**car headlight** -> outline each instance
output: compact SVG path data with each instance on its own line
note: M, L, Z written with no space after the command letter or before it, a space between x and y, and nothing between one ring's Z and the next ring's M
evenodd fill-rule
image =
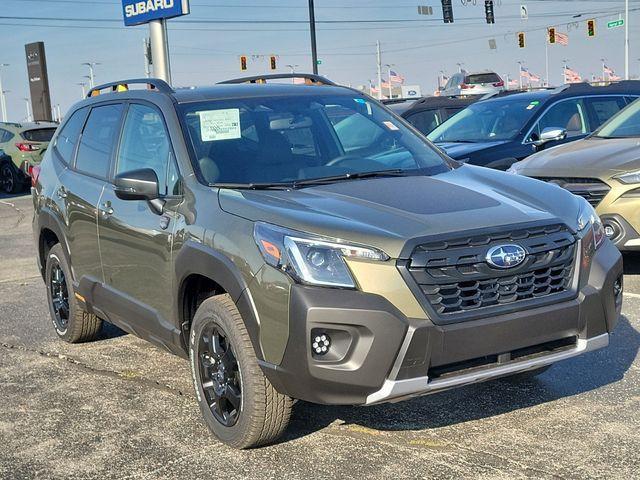
M579 232L586 232L587 229L592 228L594 237L594 242L596 250L601 245L604 240L605 236L603 225L594 208L583 198L579 196L581 205L580 208L577 222Z
M256 222L254 229L254 238L266 262L271 265L284 271L300 282L313 285L348 288L356 288L356 284L351 273L344 260L346 258L355 258L376 261L386 261L389 257L379 250L369 247L359 246L307 235L300 232L293 231L261 222Z
M630 172L618 175L614 177L616 179L621 182L625 184L633 184L640 183L640 170L632 172Z

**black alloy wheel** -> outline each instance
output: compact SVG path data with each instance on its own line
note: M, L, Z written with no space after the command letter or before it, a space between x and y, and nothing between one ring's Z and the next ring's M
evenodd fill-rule
M67 284L65 276L59 262L56 261L52 267L50 285L49 284L54 315L54 320L57 326L60 331L66 331L69 323L69 314L70 310L69 305L69 296Z
M206 400L213 415L220 424L226 427L230 427L236 424L240 414L242 402L241 375L236 357L231 347L228 337L219 325L212 323L202 331L199 341L199 349L200 354L199 371L200 379Z

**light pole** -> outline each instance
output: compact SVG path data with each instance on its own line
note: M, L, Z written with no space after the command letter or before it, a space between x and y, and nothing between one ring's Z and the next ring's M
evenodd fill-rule
M393 92L391 78L391 68L396 65L394 64L384 64L387 68L388 77L387 79L389 90L389 99L393 99Z
M562 60L563 64L563 84L567 84L567 72L569 59L564 59ZM604 58L602 61L604 62Z
M5 122L7 121L7 113L6 102L5 91L3 90L2 79L2 74L1 70L3 67L7 67L10 65L8 64L4 63L0 64L0 108L2 115L2 121Z
M84 82L80 82L75 85L81 86L82 92L82 97L80 98L84 99L86 96L86 85L88 85Z
M629 80L630 76L629 51L629 0L625 0L625 80Z
M297 64L287 64L286 67L287 67L291 70L291 74L295 74L295 69L300 66Z
M28 98L23 98L24 102L25 100L26 110L26 121L31 123L32 119L30 105L30 99Z
M463 62L459 63L456 63L456 64L458 67L458 73L462 73L462 67L466 64Z
M519 67L518 70L519 84L519 88L521 91L523 87L522 76L522 67L524 63L523 61L519 61L517 62Z
M98 65L100 65L100 63L96 62L86 62L81 64L84 66L88 66L89 72L90 88L94 88L95 84L95 80L94 67Z

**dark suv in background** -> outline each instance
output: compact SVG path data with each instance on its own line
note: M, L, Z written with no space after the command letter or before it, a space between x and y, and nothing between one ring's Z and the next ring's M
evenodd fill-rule
M523 159L544 148L586 137L619 111L640 96L640 81L624 81L605 86L594 86L587 84L573 84L550 90L541 90L522 93L505 92L472 105L431 132L427 137L452 158L468 163L503 170L508 169L512 163Z
M372 98L308 74L305 85L237 84L175 90L160 80L148 79L117 82L92 89L88 98L72 107L35 174L33 227L39 264L45 282L52 325L60 339L76 343L97 338L103 319L189 360L196 394L205 422L219 439L241 449L273 442L286 428L294 399L327 404L369 405L409 398L508 375L539 373L555 362L606 346L619 317L622 299L622 258L603 233L601 222L589 203L565 190L529 178L453 162Z

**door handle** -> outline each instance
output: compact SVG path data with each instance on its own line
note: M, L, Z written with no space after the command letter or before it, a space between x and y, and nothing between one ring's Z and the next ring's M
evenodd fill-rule
M58 198L62 199L67 198L68 193L66 189L62 186L60 187L59 187L56 193L57 193Z
M114 209L112 208L111 203L112 202L108 201L101 204L100 208L100 212L105 216L109 216L113 214L114 213Z

